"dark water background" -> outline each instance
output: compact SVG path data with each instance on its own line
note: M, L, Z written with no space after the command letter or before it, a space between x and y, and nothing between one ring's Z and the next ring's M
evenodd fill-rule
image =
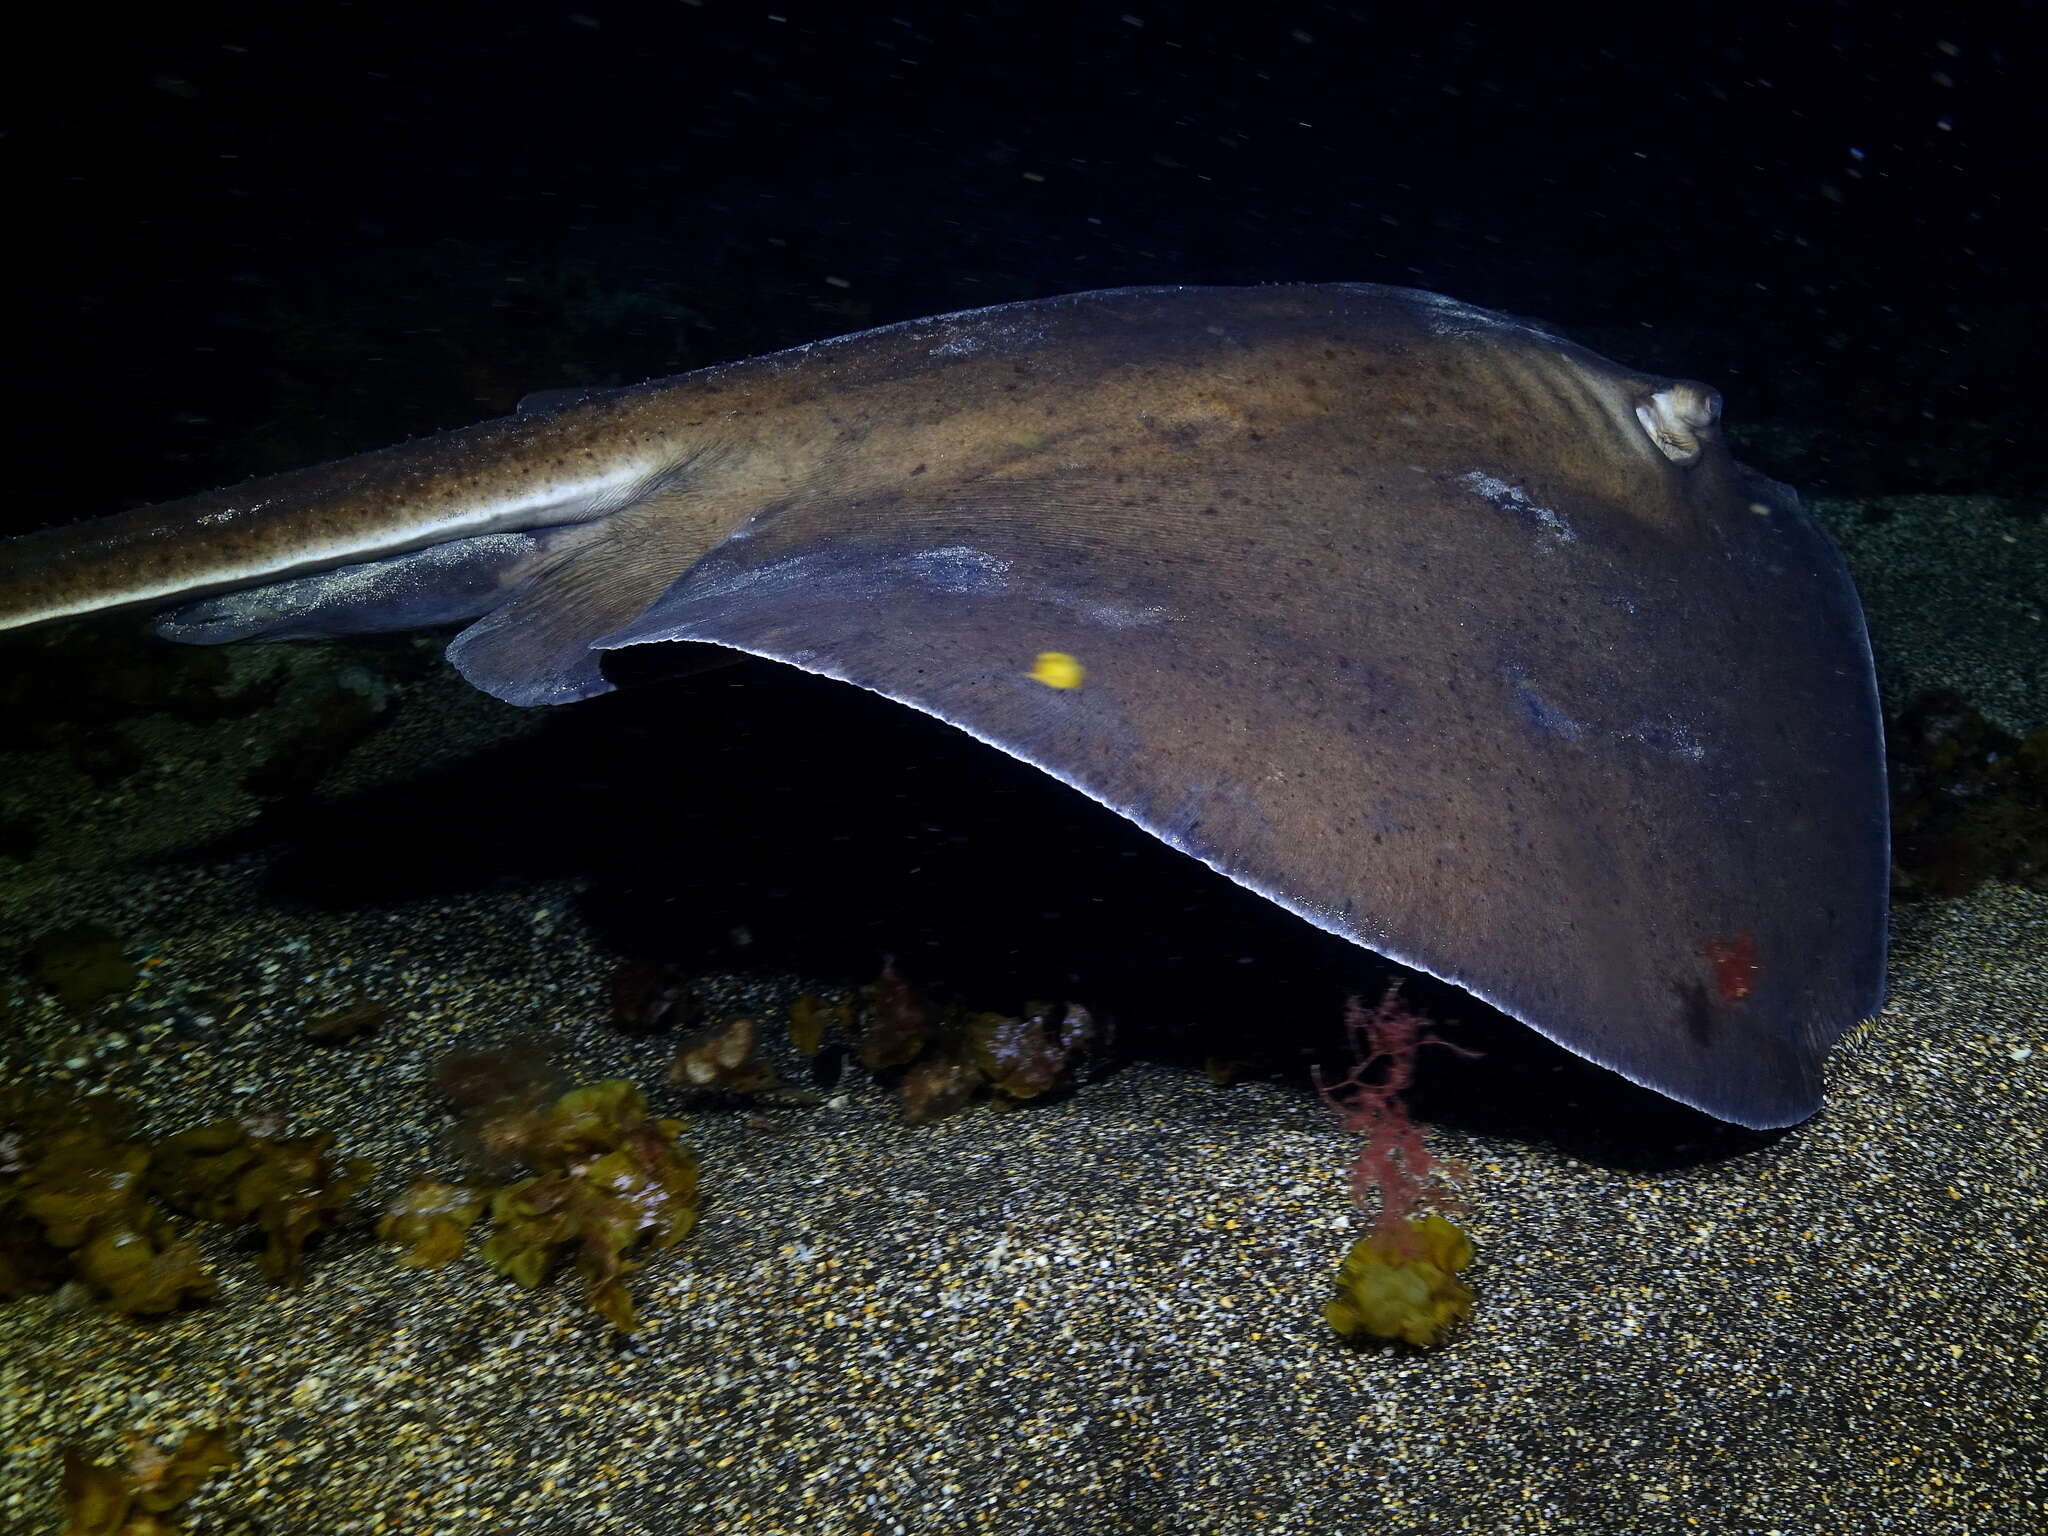
M1342 279L1414 284L1550 321L1633 364L1702 376L1724 389L1746 453L1808 490L2045 492L2034 440L2044 187L2035 4L1650 8L1601 27L1550 8L1008 3L571 3L189 5L112 16L94 7L37 8L37 32L14 37L3 159L13 285L7 309L6 530L98 514L500 413L533 387L634 381L921 314L1098 286Z

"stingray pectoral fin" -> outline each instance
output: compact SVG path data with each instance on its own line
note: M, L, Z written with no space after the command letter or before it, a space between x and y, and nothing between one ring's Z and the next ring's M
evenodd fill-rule
M610 691L592 640L643 613L683 569L687 570L713 540L707 529L716 522L718 493L679 475L678 483L659 489L609 518L559 560L535 570L510 598L456 636L447 650L451 663L475 686L515 705L533 706L565 703Z
M640 616L596 642L600 649L674 640L714 642L850 682L926 711L1058 777L1196 858L1322 927L1463 986L1586 1057L1717 1116L1758 1127L1793 1123L1817 1107L1821 1058L1839 1032L1878 1005L1884 952L1884 830L1879 746L1858 609L1832 548L1793 502L1755 503L1726 463L1692 531L1513 466L1360 466L1312 439L1267 460L1194 455L1136 505L1121 476L1084 470L985 485L949 502L806 499L769 513L695 564ZM1044 654L1070 659L1060 687L1044 681Z

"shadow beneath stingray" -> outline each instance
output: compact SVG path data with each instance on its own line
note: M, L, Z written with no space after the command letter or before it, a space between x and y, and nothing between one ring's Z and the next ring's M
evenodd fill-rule
M874 978L887 956L921 989L977 1007L1014 1010L1033 998L1080 1001L1117 1020L1122 1053L1198 1065L1210 1057L1305 1082L1312 1061L1344 1075L1341 1005L1349 993L1375 1001L1398 968L1238 887L1053 779L928 717L853 687L751 659L681 679L643 684L550 714L532 735L458 756L418 778L365 793L277 804L232 845L271 854L270 896L281 903L349 909L534 878L577 878L583 915L601 942L630 957L696 969L786 971L853 984ZM1418 1118L1557 1145L1573 1155L1620 1168L1664 1169L1741 1154L1776 1138L1719 1123L1581 1060L1455 988L1418 975L1403 996L1477 1057L1425 1050L1409 1102Z

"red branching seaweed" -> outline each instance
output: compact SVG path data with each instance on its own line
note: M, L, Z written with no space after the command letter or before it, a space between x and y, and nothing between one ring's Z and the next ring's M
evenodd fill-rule
M1389 985L1378 1006L1368 1011L1355 996L1346 1001L1345 1024L1354 1064L1348 1077L1327 1084L1318 1070L1314 1079L1320 1096L1339 1116L1345 1130L1367 1136L1352 1167L1351 1186L1354 1200L1362 1207L1370 1207L1369 1192L1378 1192L1378 1233L1405 1234L1409 1220L1425 1202L1455 1208L1447 1183L1459 1170L1439 1164L1425 1143L1421 1128L1409 1118L1403 1096L1413 1080L1416 1053L1425 1045L1439 1045L1468 1056L1479 1054L1439 1037L1429 1029L1428 1021L1401 1003L1398 981Z

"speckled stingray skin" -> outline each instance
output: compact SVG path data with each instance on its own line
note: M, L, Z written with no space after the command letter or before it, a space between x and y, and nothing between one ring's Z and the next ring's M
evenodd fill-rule
M450 656L476 685L518 703L561 702L604 690L603 651L670 640L708 641L851 682L931 713L1059 778L1308 921L1463 986L1584 1056L1719 1117L1764 1128L1811 1114L1827 1047L1882 1000L1888 856L1879 712L1859 607L1839 557L1790 491L1740 468L1718 437L1719 398L1702 386L1633 373L1527 324L1409 289L1324 285L1096 292L914 322L633 388L551 399L495 423L0 546L0 628L128 604L183 602L158 628L192 642L315 634L471 619ZM1080 687L1047 686L1044 652L1075 657Z

